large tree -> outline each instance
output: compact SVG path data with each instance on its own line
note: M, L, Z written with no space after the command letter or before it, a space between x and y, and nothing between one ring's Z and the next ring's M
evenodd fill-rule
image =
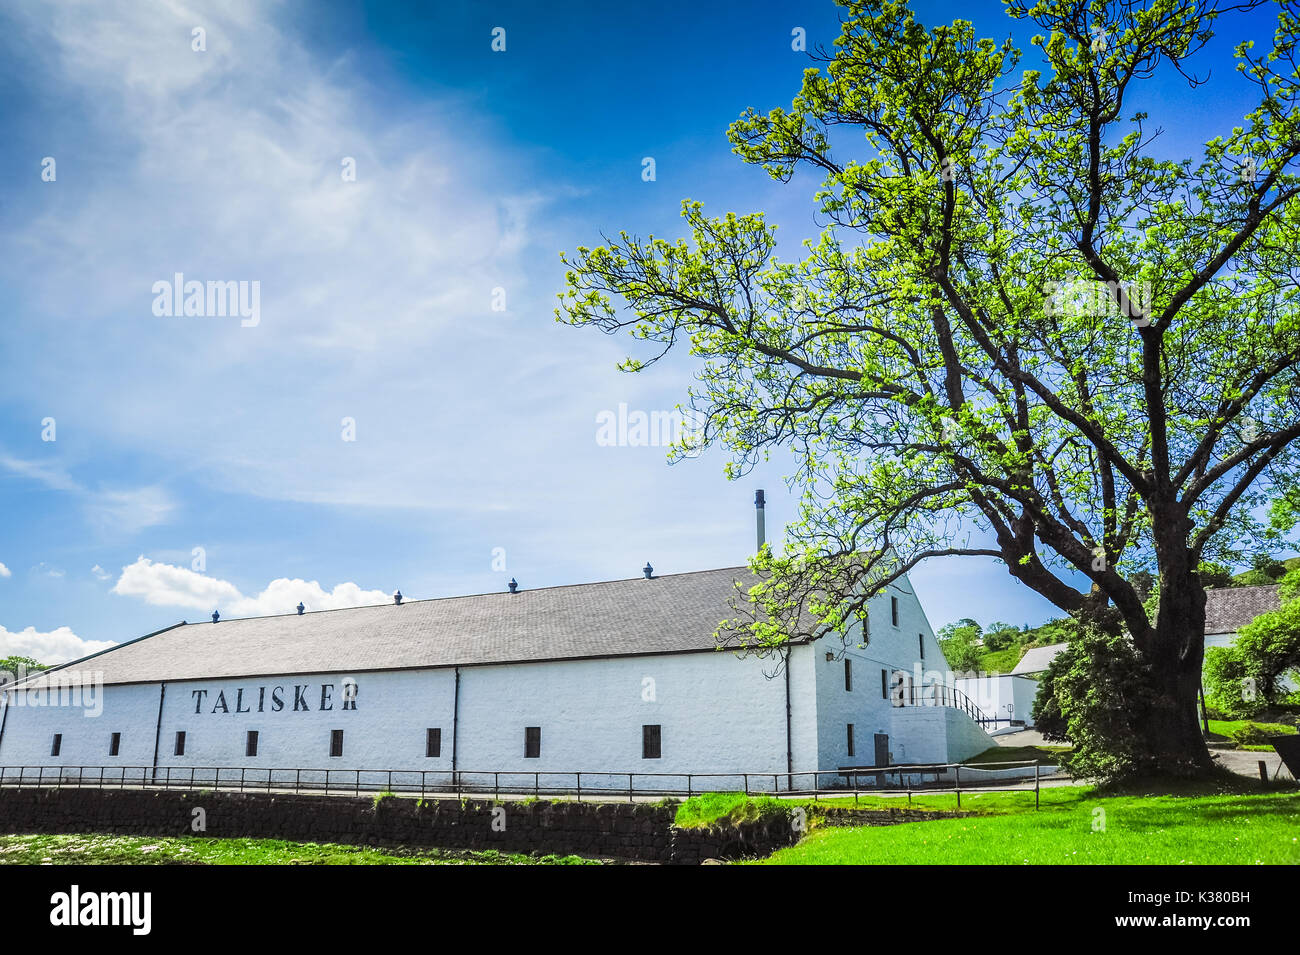
M902 2L843 2L842 31L831 50L819 50L790 109L744 113L728 132L736 154L785 183L805 166L824 178L814 200L822 230L797 262L778 260L775 231L760 214L707 217L699 203L683 203L690 240L619 237L571 254L558 316L571 324L630 332L656 349L623 365L639 372L679 343L703 362L689 401L705 424L695 443L719 443L731 452L730 475L739 475L776 445L794 449L803 503L782 558L765 551L755 563L770 579L753 594L759 610L744 631L749 646L779 648L810 617L842 629L863 613L868 598L927 558L963 554L998 558L1012 576L1070 614L1120 620L1150 685L1124 698L1143 734L1135 768L1194 774L1211 766L1194 709L1202 664L1205 596L1196 569L1264 533L1256 518L1267 498L1294 493L1300 425L1300 310L1296 309L1300 232L1300 83L1295 12L1272 2L1006 2L1011 18L1037 23L1028 70L1012 40L979 39L965 20L926 29ZM1215 30L1277 14L1271 51L1237 46L1236 92L1253 91L1254 108L1190 159L1167 159L1142 104L1160 101L1146 89L1170 76L1198 87L1209 69L1198 58ZM1141 570L1155 575L1160 601L1152 614L1130 580ZM1202 116L1172 116L1185 130Z

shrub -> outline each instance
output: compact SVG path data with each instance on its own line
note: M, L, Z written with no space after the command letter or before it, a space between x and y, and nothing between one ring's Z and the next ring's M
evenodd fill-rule
M1206 650L1203 674L1203 679L1207 708L1230 719L1239 719L1257 714L1264 705L1264 701L1256 694L1249 691L1247 665L1236 645L1227 647L1212 647Z
M1074 776L1105 781L1162 769L1172 771L1141 746L1145 699L1149 697L1151 685L1150 675L1127 634L1109 634L1091 626L1080 627L1044 673L1034 705L1035 724L1047 740L1070 740L1074 749L1061 759Z

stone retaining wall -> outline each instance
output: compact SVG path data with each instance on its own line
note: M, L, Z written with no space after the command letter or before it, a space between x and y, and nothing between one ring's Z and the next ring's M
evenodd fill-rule
M797 842L802 833L787 818L685 829L674 826L676 806L648 804L430 799L390 796L383 798L210 791L154 791L138 789L56 788L0 788L0 832L36 834L98 832L128 835L274 838L294 841L566 854L660 863L698 864L706 860L762 857ZM826 826L885 825L970 814L902 809L869 810L827 809L822 815Z

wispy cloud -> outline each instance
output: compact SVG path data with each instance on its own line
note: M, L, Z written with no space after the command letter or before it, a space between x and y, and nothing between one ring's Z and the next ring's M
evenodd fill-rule
M0 454L0 467L16 475L39 483L52 490L71 494L81 502L88 521L102 532L130 534L144 528L166 523L177 507L171 495L161 487L153 486L130 489L95 489L83 485L58 466L34 462Z

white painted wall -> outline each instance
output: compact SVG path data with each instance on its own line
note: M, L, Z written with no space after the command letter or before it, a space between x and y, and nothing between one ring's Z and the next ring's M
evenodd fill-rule
M882 671L886 672L886 685L892 685L901 671L909 681L944 680L949 671L926 615L906 576L868 603L868 639L862 647L861 631L856 626L847 638L825 637L816 646L814 664L817 672L818 768L823 769L874 764L874 734L889 735L890 762L919 762L909 749L917 744L910 734L906 739L897 737L892 728L895 708L887 692L882 692ZM845 690L844 660L852 664L852 690ZM854 725L854 754L849 754L847 725ZM896 600L897 624L893 620Z
M488 784L498 772L505 787L531 784L533 773L545 773L541 785L572 786L575 772L583 772L583 787L627 788L629 772L635 789L681 788L681 774L715 773L694 783L703 790L739 787L742 773L771 775L748 780L751 788L787 785L786 677L776 657L745 657L733 652L701 652L653 656L467 667L460 670L459 726L453 726L457 673L452 669L300 675L103 687L102 714L90 718L71 708L8 706L0 742L0 766L153 766L156 745L158 779L205 780L216 767L244 767L248 781L270 780L270 770L330 770L333 782L361 770L374 770L362 784L384 786L392 769L394 787L449 782L455 745L457 770L471 783ZM796 774L874 763L874 733L890 735L891 762L948 761L927 753L946 750L950 733L941 715L919 718L918 725L937 726L933 741L905 721L881 689L881 671L945 676L947 668L923 610L905 578L869 603L869 641L859 649L859 635L791 648L789 670L793 767ZM642 758L642 726L661 726L662 758ZM541 756L526 758L524 740L527 726L541 727ZM425 756L428 728L441 728L441 755ZM344 730L343 755L330 757L330 731ZM257 755L244 754L249 729L259 732ZM109 757L109 735L122 732L120 756ZM344 706L348 679L357 686L355 710ZM313 781L317 776L285 772L273 781ZM844 689L844 660L852 662L852 689ZM64 734L61 754L50 756L55 732ZM176 733L186 733L184 754L175 754ZM855 753L848 753L847 729L855 725ZM897 599L898 619L894 624L891 597ZM678 777L658 782L652 774Z
M959 709L942 706L895 707L892 716L892 733L908 756L895 760L900 763L931 763L936 764L961 762L998 744L973 720Z
M447 782L452 768L453 733L458 745L457 768L463 772L504 773L584 773L583 786L627 787L626 776L597 778L596 772L645 773L632 781L637 789L654 789L652 774L717 773L771 773L782 787L787 767L785 677L774 658L742 658L731 651L461 668L459 727L453 727L456 678L454 669L324 674L169 683L102 688L102 714L93 718L69 707L8 706L0 742L0 766L153 766L156 732L158 779L210 779L213 767L247 767L249 780L266 779L253 770L316 768L340 772L335 781L356 770L404 770L393 782L403 784ZM792 717L801 765L815 763L816 717L811 647L800 647L791 654ZM642 725L661 725L662 757L643 759ZM524 737L526 726L541 727L541 758L525 758ZM426 730L442 729L441 756L426 757ZM704 789L740 785L741 777L700 779ZM330 733L344 730L343 756L330 758ZM345 708L345 679L356 680L356 708ZM244 755L248 730L259 731L257 756ZM108 740L112 731L122 732L120 756L110 758ZM64 734L60 756L50 756L55 732ZM176 733L186 733L184 755L175 755ZM548 780L555 785L573 785L573 775ZM362 778L371 785L386 781L383 774ZM520 785L524 778L506 775L501 783ZM686 781L670 779L673 789Z

